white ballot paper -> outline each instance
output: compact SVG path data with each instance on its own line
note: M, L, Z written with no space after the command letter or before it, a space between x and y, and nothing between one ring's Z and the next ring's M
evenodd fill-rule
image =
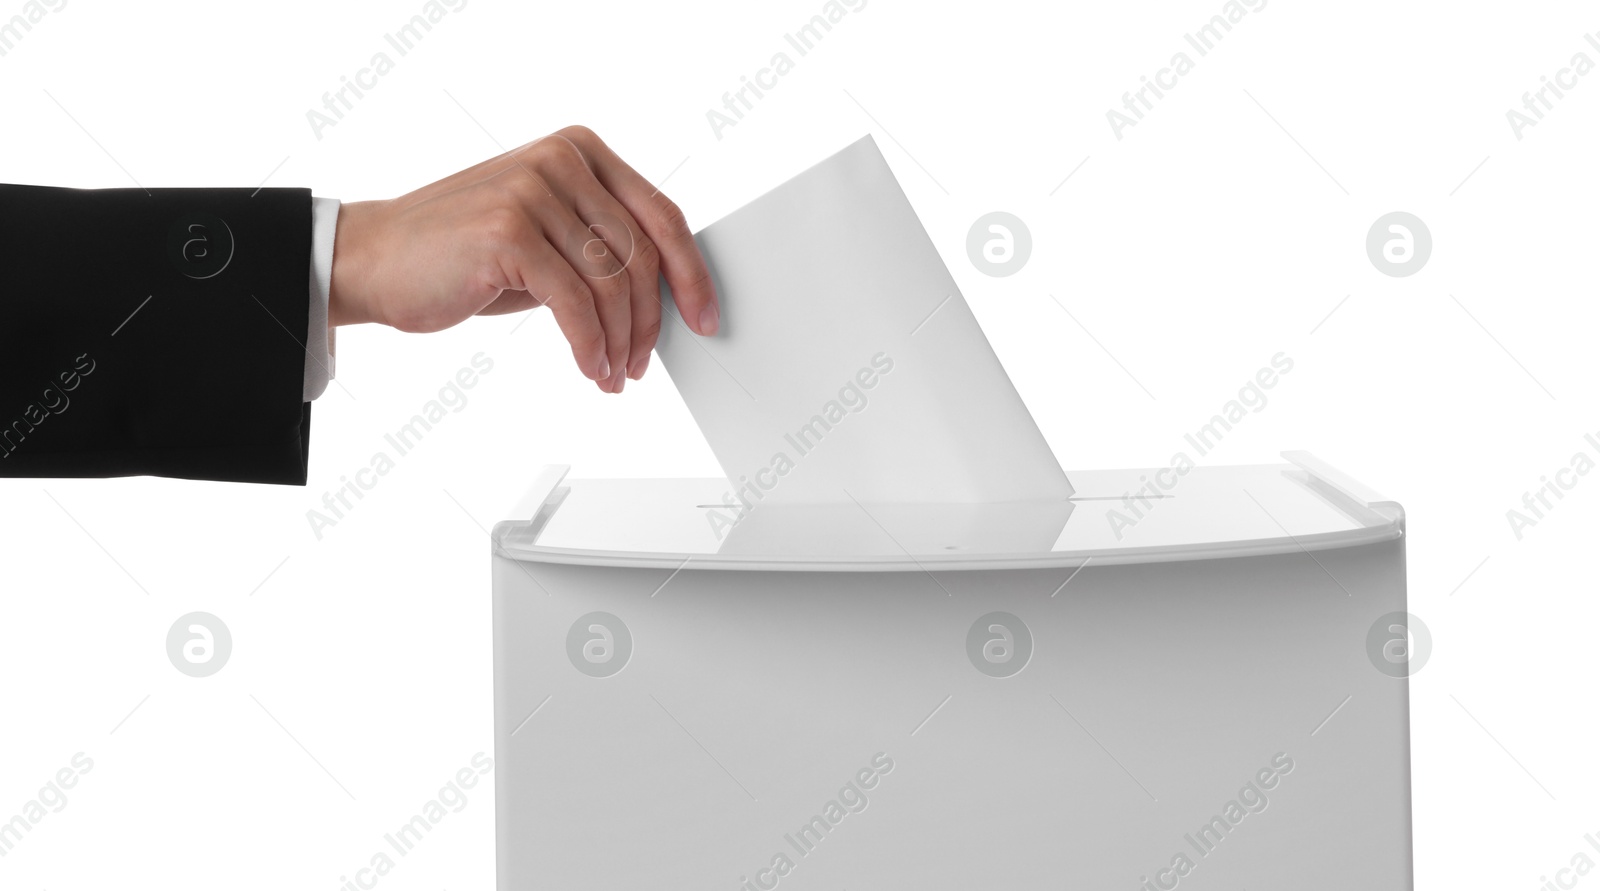
M867 136L696 234L720 299L720 332L703 339L684 326L669 298L657 350L729 480L736 504L847 502L878 503L1061 501L1073 490L871 137Z

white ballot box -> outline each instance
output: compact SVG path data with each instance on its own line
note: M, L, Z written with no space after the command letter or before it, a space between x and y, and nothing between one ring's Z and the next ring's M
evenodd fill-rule
M546 468L517 513L493 531L498 888L567 891L838 889L1300 889L1411 889L1404 514L1399 507L1303 452L1278 465L1071 472L1074 494L1059 502L759 504L740 515L725 479L567 480L565 467Z

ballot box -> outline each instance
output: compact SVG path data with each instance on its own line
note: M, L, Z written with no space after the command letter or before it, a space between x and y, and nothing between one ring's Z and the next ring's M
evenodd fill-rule
M566 467L545 468L518 510L492 534L498 888L570 891L877 889L1407 889L1412 887L1406 662L1416 641L1406 613L1403 510L1305 452L1276 465L1074 472L1069 500L962 504L764 504L736 513L724 479L568 480Z

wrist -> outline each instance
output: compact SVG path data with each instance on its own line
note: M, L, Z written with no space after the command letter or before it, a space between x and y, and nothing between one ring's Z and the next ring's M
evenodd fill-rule
M342 204L335 229L334 250L330 278L328 320L330 328L347 325L381 321L368 289L371 278L370 235L374 214L380 202L369 201Z

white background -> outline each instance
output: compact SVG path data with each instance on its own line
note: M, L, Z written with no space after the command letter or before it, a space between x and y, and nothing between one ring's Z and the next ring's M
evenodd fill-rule
M1218 2L946 4L873 0L847 17L734 127L715 137L705 113L776 53L822 2L537 4L473 0L444 20L319 141L305 114L367 61L423 3L137 4L70 0L0 58L0 180L74 186L298 185L345 200L394 196L570 123L588 123L703 226L866 132L873 133L1064 467L1160 466L1276 352L1287 351L1296 366L1205 463L1271 463L1281 449L1306 448L1408 507L1411 610L1431 627L1436 650L1411 686L1417 886L1536 888L1600 830L1593 561L1600 475L1587 477L1519 542L1505 516L1600 430L1593 392L1600 74L1589 75L1518 141L1505 113L1582 50L1600 18L1582 4L1271 3L1251 13L1120 141L1104 116L1224 6ZM136 876L165 888L337 887L475 753L492 749L487 527L501 517L540 464L570 462L581 476L713 476L718 468L660 364L618 398L579 378L550 318L477 320L431 337L367 328L340 332L338 383L317 404L307 489L149 480L0 482L0 819L7 819L80 750L96 766L0 864L3 888L125 888ZM469 399L319 542L305 516L481 350L495 362ZM492 791L483 784L380 884L385 888L490 888L493 880ZM174 671L163 646L168 626L191 609L215 612L233 629L233 657L218 675L198 681ZM1364 253L1368 226L1393 209L1418 214L1434 235L1432 260L1411 278L1382 276ZM981 275L965 256L968 226L992 209L1022 217L1034 235L1032 260L1009 279ZM133 307L144 295L64 279ZM1329 837L1327 857L1362 856Z

